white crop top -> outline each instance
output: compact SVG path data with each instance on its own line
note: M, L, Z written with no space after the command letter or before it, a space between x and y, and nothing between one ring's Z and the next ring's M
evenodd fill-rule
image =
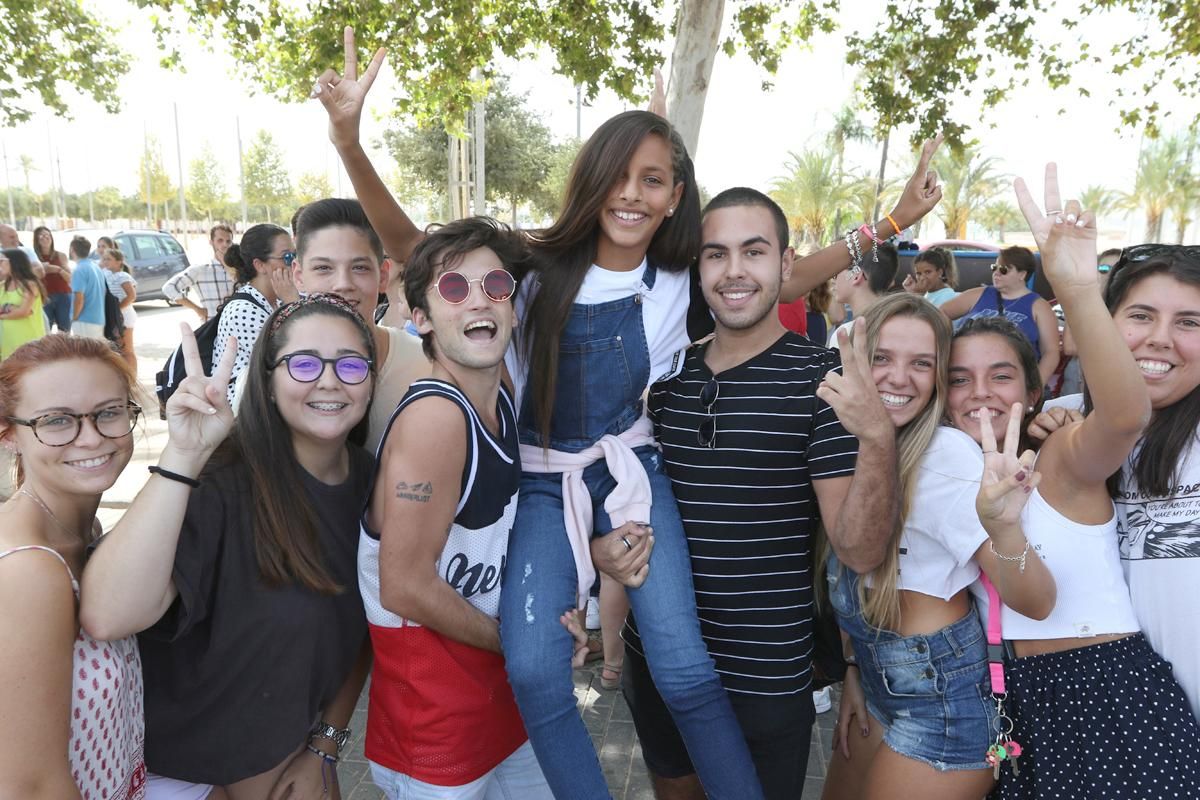
M921 463L911 507L905 520L900 545L898 588L916 592L947 600L977 580L980 571L973 556L988 537L975 512L975 500L983 467L983 457L979 446L966 434L952 427L939 426Z
M1140 631L1120 563L1116 514L1106 523L1098 525L1081 524L1068 519L1057 511L1035 489L1022 513L1022 525L1033 552L1042 558L1055 580L1057 591L1056 605L1047 619L1039 621L1024 616L1004 605L1002 616L1002 634L1005 639L1017 640L1074 638Z

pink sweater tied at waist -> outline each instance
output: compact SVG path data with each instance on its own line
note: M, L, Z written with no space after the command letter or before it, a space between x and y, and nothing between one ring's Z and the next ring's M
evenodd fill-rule
M522 444L520 450L522 470L535 473L562 473L562 490L564 506L564 520L578 576L577 607L584 608L596 575L590 555L590 541L593 530L593 509L591 497L583 478L584 469L603 458L616 484L603 503L614 529L630 521L649 523L652 497L649 477L633 449L646 445L655 445L652 426L648 416L642 415L630 429L618 435L606 435L593 445L579 453L570 453Z

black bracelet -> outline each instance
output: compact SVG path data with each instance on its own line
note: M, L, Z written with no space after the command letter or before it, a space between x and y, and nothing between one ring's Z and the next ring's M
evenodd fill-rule
M148 472L158 475L164 478L184 484L192 488L200 488L200 481L162 468L157 466L148 466Z

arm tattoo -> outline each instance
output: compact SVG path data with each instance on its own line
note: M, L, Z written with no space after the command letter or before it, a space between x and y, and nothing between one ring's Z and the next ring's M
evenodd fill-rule
M423 503L427 502L431 497L433 490L431 482L419 482L410 484L402 481L396 485L396 497L407 500Z

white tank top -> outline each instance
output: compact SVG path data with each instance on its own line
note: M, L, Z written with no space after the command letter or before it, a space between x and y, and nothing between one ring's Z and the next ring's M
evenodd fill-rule
M1120 563L1115 514L1108 522L1098 525L1086 525L1069 520L1049 505L1035 489L1022 514L1022 525L1034 555L1041 557L1055 579L1057 594L1056 606L1045 620L1032 620L1004 605L1002 618L1003 638L1013 640L1074 638L1140 631Z

